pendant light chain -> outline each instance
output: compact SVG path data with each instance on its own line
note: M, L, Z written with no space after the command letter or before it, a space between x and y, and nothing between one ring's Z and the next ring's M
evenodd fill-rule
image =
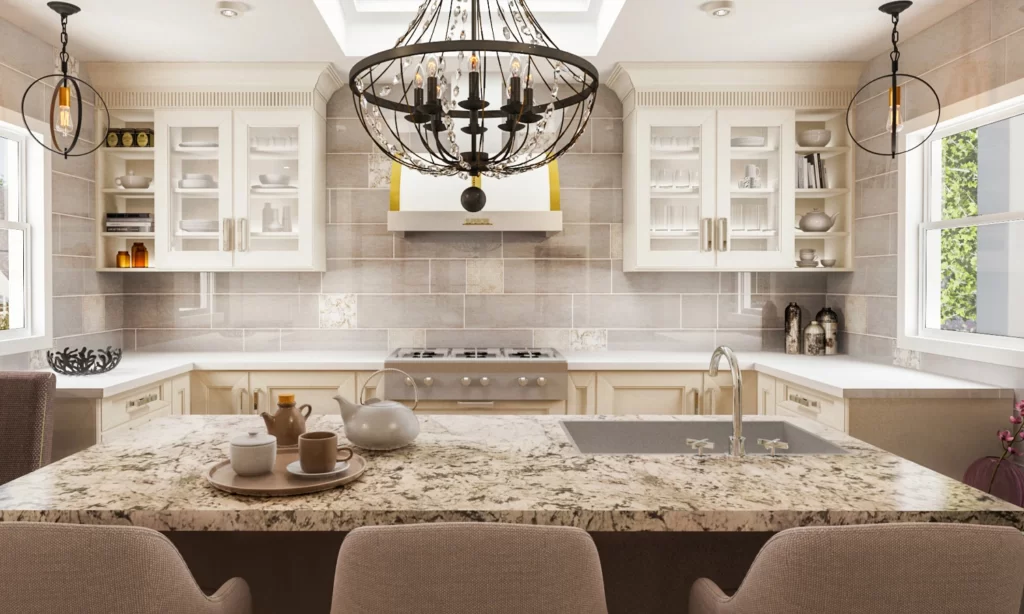
M892 16L893 29L891 36L891 41L894 49L890 53L890 57L892 64L892 70L894 73L898 72L900 53L898 48L899 38L898 23L899 25L899 13Z
M61 73L66 78L68 74L68 66L70 57L67 51L68 38L67 29L67 15L61 15L61 33L60 38L62 47L59 55L61 63Z

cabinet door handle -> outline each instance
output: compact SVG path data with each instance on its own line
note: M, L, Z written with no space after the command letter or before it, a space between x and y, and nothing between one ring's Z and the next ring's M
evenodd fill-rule
M700 246L701 251L706 252L714 251L714 243L711 218L702 218L700 228Z
M246 400L249 396L249 391L245 389L241 389L239 394L240 402L239 413L242 414L248 413L248 410Z
M253 409L254 413L259 413L259 404L260 394L263 390L260 388L256 388L253 392Z
M729 251L728 219L729 218L718 218L717 223L717 240L719 251Z
M692 406L694 414L699 414L699 409L700 397L698 389L693 389L689 392L692 396Z
M232 218L224 218L222 222L221 231L221 244L222 251L232 251L233 241L233 222Z
M237 221L237 250L241 252L247 252L249 249L249 235L248 218L239 218Z

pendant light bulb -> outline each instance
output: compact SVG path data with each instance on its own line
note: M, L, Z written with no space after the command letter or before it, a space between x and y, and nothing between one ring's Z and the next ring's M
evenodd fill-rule
M423 66L418 64L415 73L415 87L422 90L424 81L423 72Z
M56 130L62 137L70 137L74 132L74 123L70 106L71 100L71 93L70 89L67 85L59 86L58 95L58 113Z
M519 77L521 74L521 61L518 55L513 55L511 59L510 66L511 75L514 77Z
M902 110L902 85L889 89L889 101L888 112L886 116L886 133L892 133L895 123L895 132L902 132L904 125Z
M469 65L470 63L470 72L474 72L474 73L479 71L479 58L475 53L471 55Z
M435 56L429 56L427 63L427 75L430 77L436 77L438 70L438 64L437 60Z

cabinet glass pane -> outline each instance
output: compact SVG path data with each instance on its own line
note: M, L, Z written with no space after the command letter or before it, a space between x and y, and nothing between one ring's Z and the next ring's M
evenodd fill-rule
M652 126L650 147L649 218L650 251L676 251L695 252L700 250L701 196L701 126Z
M777 252L780 248L780 154L781 128L777 126L732 126L730 136L730 169L719 169L730 174L729 219L728 233L731 251Z
M171 141L169 158L171 183L170 214L171 225L169 229L171 250L185 252L214 252L220 250L220 182L230 174L231 168L221 168L220 160L222 141L225 136L217 126L172 126L169 131Z
M304 143L299 142L299 127L294 125L277 127L248 127L247 184L248 200L246 210L240 214L248 219L248 240L244 251L261 252L293 252L299 250L299 229L300 225L299 152Z

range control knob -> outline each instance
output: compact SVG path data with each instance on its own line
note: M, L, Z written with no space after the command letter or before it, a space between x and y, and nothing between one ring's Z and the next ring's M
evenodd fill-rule
M406 376L405 381L406 386L410 386L410 387L414 385L414 381L411 377L407 377Z
M537 385L540 387L544 387L547 383L547 381L545 377L538 377L536 381Z
M481 386L482 386L486 387L490 385L491 381L489 377L483 376L485 377L481 377L479 381Z
M432 377L428 376L423 378L422 382L424 386L429 387L433 385L434 381Z
M461 378L460 382L462 386L467 387L471 385L472 381L471 377L465 376Z
M529 381L526 377L519 377L517 380L519 386L524 387L528 385Z

